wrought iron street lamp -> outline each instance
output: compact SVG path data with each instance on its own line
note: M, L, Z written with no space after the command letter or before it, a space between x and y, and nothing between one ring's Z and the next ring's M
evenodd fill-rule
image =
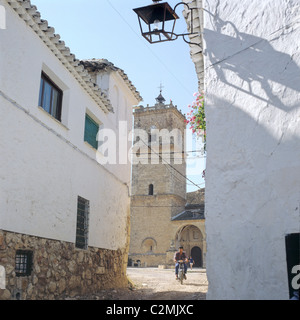
M139 8L133 9L138 16L139 23L142 35L148 42L153 43L176 40L181 35L186 43L192 44L184 38L185 36L194 34L198 34L193 29L193 10L198 8L190 8L188 4L184 2L179 2L173 9L167 2L159 3L162 0L153 0L153 4ZM180 5L185 5L191 13L190 32L188 33L184 33L178 34L174 33L176 21L179 17L176 13L176 8Z

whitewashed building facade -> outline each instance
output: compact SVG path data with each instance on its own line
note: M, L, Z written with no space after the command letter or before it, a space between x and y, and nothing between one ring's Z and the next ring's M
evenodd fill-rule
M207 299L290 299L292 290L299 290L299 240L294 242L294 269L289 262L289 247L287 239L291 236L299 237L300 225L300 54L299 46L300 32L300 6L298 1L201 0L193 0L190 5L199 9L194 19L194 25L201 34L193 37L193 41L203 44L203 53L196 45L191 45L191 56L195 64L199 80L199 90L204 89L206 98L207 140L207 157L205 207L207 243L207 273L209 284Z
M97 137L98 130L102 128L112 129L119 136L119 121L127 121L128 125L121 134L127 136L132 126L132 105L137 105L142 98L124 72L106 60L77 60L47 21L42 20L36 7L27 0L0 0L0 7L4 8L6 21L5 29L0 29L0 240L0 265L5 267L6 281L6 290L0 290L0 299L19 299L54 298L92 293L102 288L126 284L126 271L128 243L130 163L102 165L97 161L99 156Z

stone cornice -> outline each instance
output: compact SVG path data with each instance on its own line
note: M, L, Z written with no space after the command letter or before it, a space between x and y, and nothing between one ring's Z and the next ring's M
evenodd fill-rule
M157 107L145 107L145 108L140 106L140 107L135 109L134 113L134 117L144 116L147 115L155 113L167 113L171 111L183 120L187 119L186 118L185 115L182 114L181 111L178 110L177 107L173 106L166 106L165 108L161 107L155 108Z
M183 197L176 194L160 194L149 196L151 195L138 195L134 194L136 195L131 195L131 201L139 201L141 200L146 203L148 199L152 203L154 203L153 200L158 201L162 200L163 199L170 199L172 198L180 201L184 201L184 203L186 203L186 199L183 198Z

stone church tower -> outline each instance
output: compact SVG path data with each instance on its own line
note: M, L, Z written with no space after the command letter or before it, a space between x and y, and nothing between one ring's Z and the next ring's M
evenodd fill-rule
M156 99L156 105L149 107L138 106L134 113L134 130L143 129L147 134L147 140L144 147L136 151L141 161L137 163L133 163L132 170L131 224L129 259L129 265L135 263L144 266L155 266L173 263L174 252L182 242L180 233L188 223L181 219L177 222L177 218L186 213L185 208L187 200L186 187L186 166L184 154L184 132L186 128L185 117L172 102L165 104L165 100L160 91L159 95ZM200 218L197 214L193 217Z

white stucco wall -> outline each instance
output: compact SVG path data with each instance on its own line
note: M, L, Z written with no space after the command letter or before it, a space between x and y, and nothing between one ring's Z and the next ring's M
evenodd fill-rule
M116 114L105 114L96 103L35 33L4 0L0 0L0 4L6 8L6 29L0 31L0 155L0 229L60 240L74 242L76 231L77 195L90 200L89 233L89 245L109 249L116 249L124 247L126 240L127 217L129 212L130 163L125 165L103 166L96 162L96 151L84 142L85 114L87 110L102 123L102 127L111 129L117 132ZM43 69L63 91L62 123L58 122L38 106L40 76ZM123 102L119 107L119 112L124 114L130 129L132 124L131 105L137 103L130 90L124 90L122 82L119 78L116 82L120 87L120 95L123 101L128 101L127 111ZM116 77L112 73L109 77Z
M252 0L205 0L204 5L204 76L206 99L207 139L206 200L207 272L209 284L208 299L289 299L285 244L285 234L299 232L300 226L300 54L299 46L300 32L300 10L299 1L269 0L264 1Z
M107 163L105 166L108 170L113 170L117 176L130 185L130 174L131 170L130 153L130 149L132 146L132 137L133 123L132 106L135 106L138 102L120 75L117 71L109 71L108 69L107 73L100 72L97 76L96 82L106 93L114 108L114 113L110 113L108 116L115 128L114 130L117 134L116 149L115 157L119 166Z

